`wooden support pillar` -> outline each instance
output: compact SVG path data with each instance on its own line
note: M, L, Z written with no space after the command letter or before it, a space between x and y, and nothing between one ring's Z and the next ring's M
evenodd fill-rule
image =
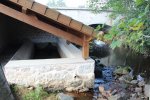
M87 38L88 37L84 35L83 40L82 55L84 59L87 59L89 56L89 43Z

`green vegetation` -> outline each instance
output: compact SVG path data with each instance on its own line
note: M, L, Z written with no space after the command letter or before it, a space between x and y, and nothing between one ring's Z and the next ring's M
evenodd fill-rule
M32 87L27 88L23 86L15 85L11 85L10 87L13 94L15 98L15 100L57 100L57 95L56 97L57 93L58 92L53 92L49 93L40 86L36 87L35 89Z
M107 34L104 36L105 40L110 41L111 41L110 47L114 49L117 47L119 47L123 46L131 49L134 51L145 55L148 56L150 55L150 0L108 0L108 1L105 6L101 7L102 6L99 6L101 0L89 0L89 7L93 9L95 13L99 13L103 10L111 10L112 12L110 16L112 18L116 21L115 22L112 27L108 34Z
M23 100L44 100L42 99L48 96L48 93L44 91L42 87L40 86L39 85L36 89L30 92L25 95Z

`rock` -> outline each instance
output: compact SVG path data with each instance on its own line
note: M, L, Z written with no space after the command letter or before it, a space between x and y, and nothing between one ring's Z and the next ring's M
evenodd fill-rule
M144 81L144 78L139 75L137 75L137 79L140 83L140 81Z
M150 85L148 84L146 84L144 88L144 92L145 96L146 96L150 98Z
M120 95L122 98L125 98L126 94L123 92L121 92Z
M125 80L123 76L122 76L118 78L120 82L121 81L124 81Z
M136 80L132 80L130 83L134 85L138 83L138 81Z
M102 98L102 95L100 94L98 94L98 98Z
M135 93L134 93L130 95L132 96L130 97L134 98L138 95Z
M84 89L80 89L79 92L86 92L90 90L87 88L82 88Z
M141 100L141 98L137 98L131 97L130 98L129 100Z
M96 99L99 100L107 100L109 99L101 98Z
M68 92L72 92L74 89L74 87L67 87L66 90Z
M142 92L142 88L140 87L136 87L135 90L135 92L139 93L140 92L141 93Z
M33 90L35 88L33 87L28 87L29 90Z
M117 93L116 95L108 97L108 100L118 100L120 97L119 93L118 95Z
M106 91L107 96L111 96L113 95L109 92L111 91Z
M96 100L97 100L98 97L97 96L93 96L93 99Z
M106 92L105 91L103 86L99 86L99 89L100 93Z
M138 84L139 87L140 85L140 87L145 85L145 82L144 81L140 81Z
M124 75L119 78L119 81L123 81L127 83L131 83L129 82L131 81L133 77L131 77L131 76L127 74L128 75Z
M129 70L131 70L131 68L127 66L127 67L118 66L118 67L114 72L115 74L124 75L129 74Z
M77 80L75 81L70 83L70 86L73 87L77 87L81 85L82 84L82 80Z
M113 95L117 93L117 90L115 89L110 93Z
M63 93L59 93L57 96L58 100L74 100L74 98L70 96Z

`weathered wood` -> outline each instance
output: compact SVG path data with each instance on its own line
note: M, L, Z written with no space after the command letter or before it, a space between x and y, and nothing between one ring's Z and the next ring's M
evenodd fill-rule
M92 36L93 31L94 29L89 26L85 25L82 24L82 23L72 19L72 18L69 17L65 15L61 14L57 11L50 9L47 7L41 4L34 2L31 0L18 0L18 2L22 2L20 3L16 3L16 0L9 0L12 2L16 4L18 4L22 6L22 7L26 7L27 9L31 9L30 10L40 14L43 15L43 16L53 20L57 23L59 23L63 24L63 25L73 29L81 33L84 33L81 35L85 35L84 34L88 36ZM23 2L25 2L25 3L21 3Z
M84 34L83 41L82 54L83 58L86 59L89 57L89 41L88 43L87 38Z
M83 40L80 38L70 33L64 31L48 24L41 21L35 18L25 14L17 11L2 4L0 4L0 13L2 13L13 18L28 24L32 26L40 29L49 33L51 33L57 36L65 39L69 41L82 46L83 44Z
M34 11L44 15L47 8L47 7L39 3L35 2L32 4L32 8L30 8Z
M81 29L83 25L82 23L72 19L70 23L70 27L75 29L79 31L81 31Z
M19 1L17 0L9 0L12 2L17 3Z
M33 2L34 1L28 0L18 0L18 4L22 6L23 7L30 9L31 9Z
M26 14L27 12L27 8L23 7L22 8L22 13Z
M46 13L45 11L45 16L47 16L47 17L52 19L56 21L57 21L59 14L59 12L52 9L47 8Z
M62 14L60 14L58 18L58 22L59 22L65 25L69 26L70 22L71 22L71 18Z
M94 30L92 27L85 25L83 25L81 32L87 34L85 35L91 36Z

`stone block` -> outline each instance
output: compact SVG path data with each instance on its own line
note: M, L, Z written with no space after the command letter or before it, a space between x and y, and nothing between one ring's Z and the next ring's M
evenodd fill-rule
M144 90L144 92L145 96L149 97L150 100L150 85L148 84L146 84Z
M57 90L61 88L64 89L67 87L72 87L76 88L80 86L81 87L85 87L81 85L84 83L87 88L92 88L94 83L94 61L91 59L88 60L72 58L63 58L59 59L52 59L34 60L18 60L8 62L4 68L6 77L9 83L14 84L29 86L33 86L42 85L45 87L52 87Z

